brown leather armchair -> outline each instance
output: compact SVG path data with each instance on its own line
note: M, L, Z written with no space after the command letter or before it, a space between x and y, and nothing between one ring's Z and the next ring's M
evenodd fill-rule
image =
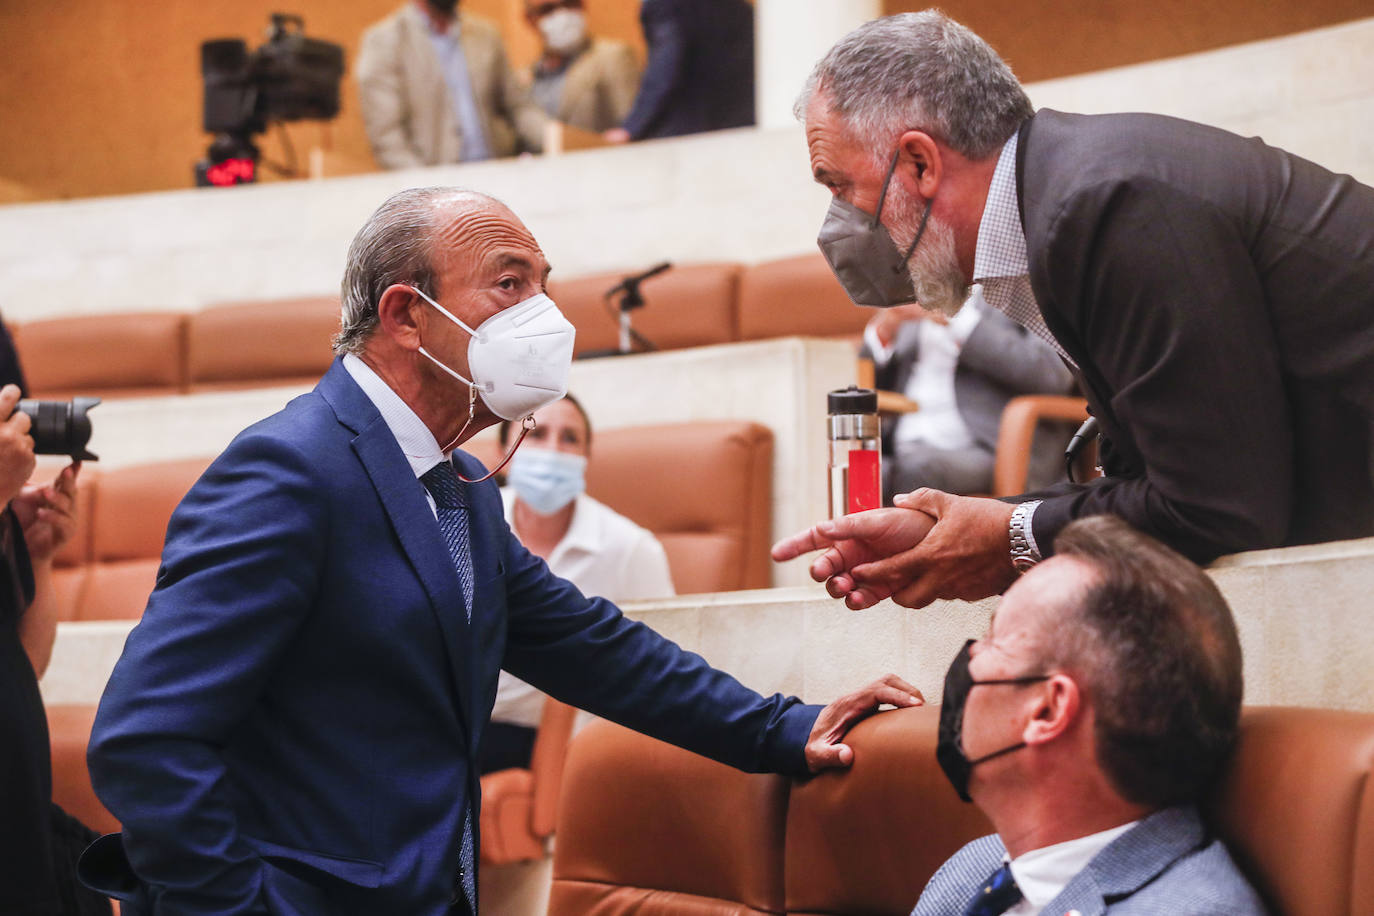
M976 807L959 802L935 761L939 706L885 712L858 724L847 738L855 753L853 767L796 784L778 776L743 773L605 722L593 723L573 742L559 817L549 916L614 915L671 916L682 913L907 916L932 872L965 843L992 829ZM1204 813L1273 911L1288 916L1374 916L1374 714L1287 707L1246 709L1236 753Z
M560 789L576 709L552 699L546 699L536 737L529 769L512 768L489 773L481 778L482 805L480 819L481 837L480 862L487 864L503 864L541 859L545 856L547 839L554 832Z

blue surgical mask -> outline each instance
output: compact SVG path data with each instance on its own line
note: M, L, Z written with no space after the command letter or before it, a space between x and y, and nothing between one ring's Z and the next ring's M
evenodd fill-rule
M587 460L584 456L546 449L535 449L527 446L513 457L509 467L508 479L520 501L540 515L551 515L561 510L585 490L585 472Z

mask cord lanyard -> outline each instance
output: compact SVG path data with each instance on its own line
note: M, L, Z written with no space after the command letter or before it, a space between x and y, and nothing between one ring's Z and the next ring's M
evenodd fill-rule
M872 219L872 228L877 229L890 182L894 175L896 166L899 160L901 151L900 146L895 153L890 167L884 179L880 192L880 198L877 209ZM918 230L902 260L902 267L894 267L894 272L900 272L906 265L922 237L926 229L933 202L933 198L928 201Z
M501 471L510 461L518 448L529 431L535 428L536 423L532 415L528 415L521 422L521 432L500 463L484 476L476 479L470 479L460 474L456 476L465 483L473 484L487 481ZM447 455L462 438L463 434L471 423L475 415L475 407L477 396L477 390L475 386L470 385L469 417L458 433L442 450Z

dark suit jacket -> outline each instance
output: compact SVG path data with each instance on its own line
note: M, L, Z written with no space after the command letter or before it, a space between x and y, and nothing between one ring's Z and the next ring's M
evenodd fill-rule
M1210 837L1194 808L1167 808L1146 818L1102 849L1041 912L1050 916L1076 911L1083 916L1155 916L1159 914L1188 914L1192 916L1262 916L1265 907L1239 871L1221 842ZM1001 864L1006 851L1001 839L994 834L969 843L939 869L925 888L912 916L960 916L982 884Z
M955 371L954 388L958 412L978 445L991 454L996 450L1002 412L1010 398L1025 394L1066 394L1072 386L1072 377L1061 358L1049 345L989 306L961 349ZM904 393L920 356L920 322L905 322L897 329L891 358L881 366L875 366L875 384L881 389ZM1042 472L1061 469L1063 448L1068 436L1037 435L1032 466ZM890 440L890 430L884 429L885 446ZM871 356L866 344L861 355Z
M635 102L623 125L634 140L667 137L754 124L754 6L744 0L643 0L640 19L648 48L647 61Z
M477 748L489 717L500 665L557 698L741 768L804 772L803 745L818 710L780 696L765 699L597 599L587 599L521 546L506 525L495 482L465 487L475 585L471 624L466 618L459 579L423 490L377 409L337 361L314 391L240 434L199 480L173 515L155 590L105 690L90 743L89 766L98 795L123 826L123 846L141 882L129 889L134 912L323 914L443 914L455 885L463 809L478 802ZM480 476L477 460L455 452L460 474Z
M1374 535L1374 450L1374 190L1255 140L1185 121L1151 115L1076 116L1043 109L1021 127L1017 179L1033 289L1048 326L1082 370L1081 383L1109 442L1103 456L1109 477L1082 488L1062 488L1043 503L1034 515L1035 537L1043 547L1074 517L1110 511L1201 562L1230 551Z

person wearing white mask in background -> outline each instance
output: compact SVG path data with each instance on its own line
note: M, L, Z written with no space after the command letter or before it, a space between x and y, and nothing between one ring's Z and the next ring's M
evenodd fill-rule
M639 86L641 68L631 47L623 42L590 35L583 0L525 0L525 19L540 36L542 53L528 72L533 100L551 117L578 128L599 133L620 125L631 109Z
M240 433L190 490L171 518L156 587L106 686L87 752L94 789L123 830L88 847L79 870L87 885L121 899L123 916L159 913L457 916L478 913L479 783L477 764L501 667L566 702L739 768L801 775L853 762L843 733L881 704L919 704L915 689L892 675L821 709L779 694L764 698L601 599L586 597L520 544L504 520L500 493L479 461L458 447L505 418L531 430L535 412L565 395L575 331L545 291L550 265L534 237L509 207L486 195L454 188L418 188L395 193L367 220L348 250L337 358L315 389Z
M509 464L502 494L506 520L525 547L546 561L553 573L572 582L586 595L603 597L615 602L673 596L674 588L665 551L654 534L585 493L585 476L593 433L585 409L571 394L535 412L535 426ZM492 719L481 750L479 765L481 773L529 765L535 735L543 709L545 694L504 670L500 675ZM499 433L503 453L508 449L515 424L503 421Z

